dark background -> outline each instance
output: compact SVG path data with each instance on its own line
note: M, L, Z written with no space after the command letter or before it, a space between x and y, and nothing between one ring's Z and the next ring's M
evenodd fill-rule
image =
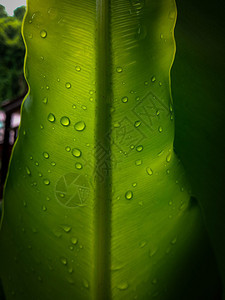
M193 193L201 208L203 217L223 283L225 284L225 116L225 37L225 19L224 15L225 9L224 1L209 1L177 0L178 17L175 32L177 50L171 75L172 89L175 113L175 150L184 165L193 189Z

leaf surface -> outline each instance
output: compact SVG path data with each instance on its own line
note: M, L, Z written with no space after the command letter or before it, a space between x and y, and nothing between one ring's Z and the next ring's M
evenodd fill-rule
M193 266L197 263L204 266L204 273L210 268L215 271L213 263L203 264L210 252L198 208L190 199L190 188L181 165L173 151L174 128L169 75L175 49L173 32L176 16L175 2L170 0L138 1L69 1L28 1L28 11L25 19L23 32L27 48L26 65L26 76L30 89L28 97L24 101L22 112L22 121L17 142L13 154L4 195L4 213L1 231L1 277L7 298L26 299L118 299L148 299L154 297L162 299L190 299L191 288L188 283L194 283L199 273ZM216 277L206 290L208 294L214 289ZM199 299L197 292L191 299ZM200 245L205 251L203 255L199 249ZM201 291L201 284L195 289Z

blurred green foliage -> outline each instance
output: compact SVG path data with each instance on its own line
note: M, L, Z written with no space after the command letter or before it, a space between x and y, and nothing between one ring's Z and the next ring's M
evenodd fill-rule
M0 101L8 99L13 99L23 94L26 89L26 85L23 74L23 67L25 52L25 47L22 39L21 30L21 26L23 17L25 13L25 6L18 7L14 12L14 16L8 16L5 10L4 6L0 5Z

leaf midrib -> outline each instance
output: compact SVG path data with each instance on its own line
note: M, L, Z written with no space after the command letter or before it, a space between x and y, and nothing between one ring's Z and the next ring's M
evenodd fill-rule
M111 88L111 66L110 43L110 0L97 0L96 3L96 87L96 116L95 114L96 124L95 149L102 147L105 152L102 159L102 155L98 156L99 151L95 151L95 173L96 179L95 202L95 218L94 216L95 239L94 252L95 250L94 265L94 300L111 300L110 273L110 253L111 231L111 181L110 160L108 159L110 152L110 130L111 126L110 103L112 91ZM105 172L102 166L106 166L107 176Z

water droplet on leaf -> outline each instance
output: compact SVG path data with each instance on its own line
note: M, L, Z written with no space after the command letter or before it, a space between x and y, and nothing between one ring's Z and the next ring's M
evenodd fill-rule
M45 181L43 181L45 185L50 185L50 180L46 179L43 180Z
M83 154L82 153L79 149L75 148L72 150L72 154L73 156L78 158L79 157Z
M142 164L142 160L138 159L140 160L136 160L135 162L136 166L138 166Z
M43 98L42 102L45 104L49 103L48 102L48 98L46 97L44 98Z
M67 233L69 233L71 230L72 229L71 226L65 225L61 225L62 229Z
M148 168L147 166L146 171L148 175L152 175L153 174L153 170L149 167Z
M123 103L127 103L128 101L128 96L127 98L126 96L121 99L121 100Z
M60 259L62 264L65 265L67 265L67 259L63 257Z
M26 166L26 171L27 175L29 175L30 177L31 173L31 172L29 168L27 167Z
M50 113L48 116L48 121L52 123L56 122L55 121L55 117L54 114Z
M82 121L77 122L74 126L74 128L78 131L82 131L86 128L86 124Z
M141 145L140 145L136 147L136 149L139 153L140 152L143 150L143 146Z
M42 38L46 38L47 36L47 32L45 30L41 30L40 35Z
M60 119L60 122L63 126L68 127L70 124L70 119L68 117L64 116Z
M158 128L159 133L160 133L164 130L163 129L160 125Z
M87 280L85 279L84 278L83 283L84 286L87 290L89 288L89 284Z
M131 200L133 197L133 192L130 190L125 193L125 197L127 200Z
M67 82L65 85L66 88L69 89L71 88L71 83Z
M117 285L117 288L120 290L126 290L127 289L129 285L128 286L128 282L124 281L120 283Z
M78 243L78 239L76 237L72 237L71 240L72 244L75 245Z
M81 67L80 66L76 66L75 69L78 73L79 72L81 71Z
M49 158L49 154L47 152L43 152L43 156L46 160L47 159Z
M136 120L138 121L135 121L134 125L136 128L140 126L141 125L141 121L140 120Z
M121 67L117 67L116 69L117 73L122 73L123 72L123 68Z
M75 165L76 169L80 170L81 168L82 170L83 166L81 163L76 163Z

